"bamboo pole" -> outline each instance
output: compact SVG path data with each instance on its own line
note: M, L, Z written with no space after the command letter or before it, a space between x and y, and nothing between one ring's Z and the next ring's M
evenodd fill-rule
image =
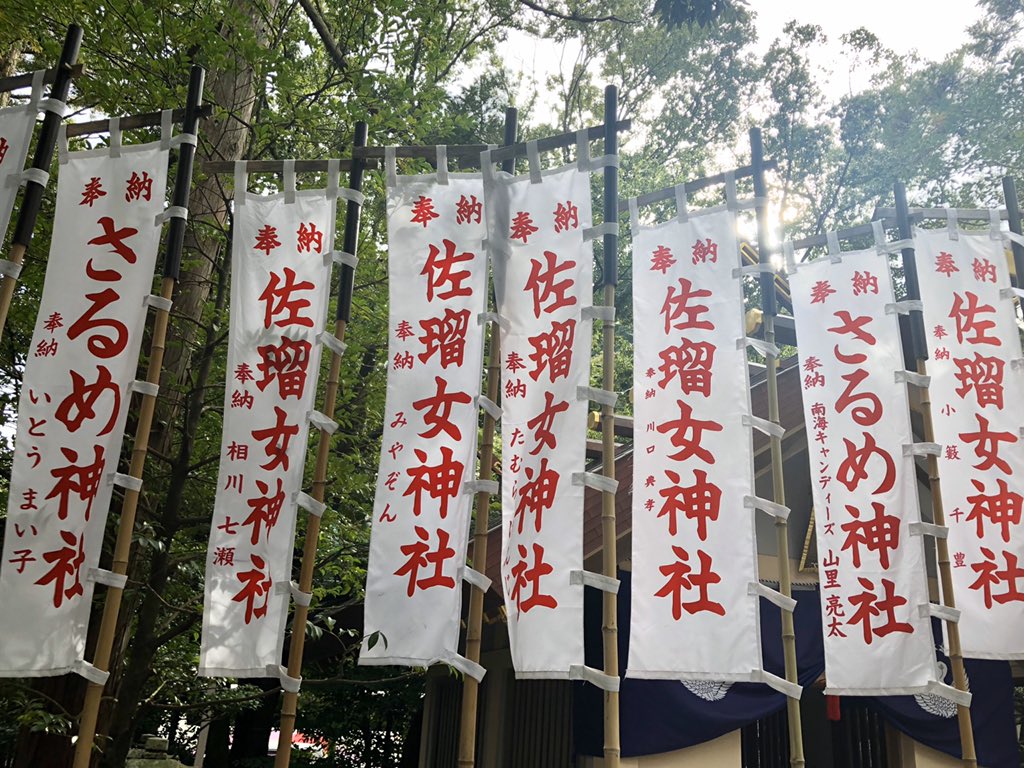
M8 260L20 268L24 263L25 255L31 240L45 187L33 180L28 180L26 186L8 256ZM66 101L83 34L82 28L74 24L68 27L53 86L50 91L49 98L62 102ZM57 139L58 130L63 118L55 112L46 111L36 147L32 168L49 172ZM17 281L15 277L3 277L0 281L0 340L2 338Z
M464 675L460 722L458 768L473 768L475 761L479 682L469 675ZM475 663L480 661L484 591L473 585L470 592L466 644L466 658ZM479 571L485 571L487 556L490 495L487 491L480 491L476 498L473 557ZM491 402L498 403L500 388L500 337L498 324L490 324L490 346L486 377L486 393ZM485 411L481 438L479 478L486 481L493 480L495 418ZM514 144L516 139L518 112L515 108L507 108L505 114L504 145ZM514 173L514 158L503 162L503 171Z
M757 219L759 257L762 263L770 263L766 198L767 192L764 168L763 146L760 128L750 129L754 189ZM791 599L792 591L787 520L776 516L775 521L780 594ZM775 342L775 317L777 313L774 273L762 273L760 277L764 340L772 348ZM787 718L791 767L800 768L805 765L802 737L800 700L787 696ZM794 621L792 612L781 610L782 634L786 681L798 685L798 675ZM773 434L770 438L771 470L774 502L786 505L781 437ZM776 355L769 352L766 356L769 422L780 424L777 373L778 364Z
M617 611L617 593L604 590L602 607L604 674L617 681L619 677ZM621 755L619 696L618 691L604 691L604 768L619 768ZM617 544L615 492L602 491L602 551L603 575L617 579ZM617 278L618 234L605 233L603 239L603 306L614 307ZM608 478L615 479L615 421L614 406L603 403L601 420L602 434L602 474ZM607 157L618 153L618 133L617 122L618 94L616 86L610 85L605 88L604 117L604 152ZM610 392L615 390L614 371L615 319L604 319L602 332L603 352L603 389ZM603 222L618 222L618 169L611 164L604 168L604 205Z
M74 768L88 768L91 760L101 699L105 684L90 683L86 692L75 749ZM103 673L109 670L118 617L123 595L123 587L110 587L107 591L93 663ZM124 497L113 557L112 572L121 576L126 575L140 494L139 490L125 489ZM148 394L142 397L129 470L130 477L142 480L147 455L157 396ZM185 224L183 219L173 218L168 229L160 296L168 301L172 299L179 271ZM146 381L159 386L169 317L169 309L156 308ZM188 208L195 147L184 142L180 147L172 205ZM193 66L190 75L187 109L183 129L185 133L195 134L198 128L198 112L201 103L205 72L201 67Z
M291 749L297 713L298 692L284 691L283 696L280 723L280 735L274 764L276 768L286 768L290 765ZM298 589L306 594L311 591L322 518L316 515L308 515ZM295 603L287 671L289 677L300 678L304 649L305 631L309 610L309 606ZM351 311L351 303L354 280L354 268L343 264L339 282L339 296L334 332L339 341L344 342ZM324 502L331 439L332 435L326 430L320 430L311 496L318 502ZM332 351L322 413L332 418L335 411L340 377L341 355ZM350 199L347 203L343 251L356 254L361 206ZM353 161L350 173L350 188L359 192L362 184L363 161ZM368 128L366 123L358 122L355 127L354 147L365 147Z
M949 644L949 657L952 669L954 688L964 692L969 691L964 665L958 623L946 620L946 627ZM978 768L970 707L957 704L957 715L962 755L962 763L965 768ZM935 538L942 604L950 608L956 608L947 538ZM937 457L929 454L927 461L934 525L946 526ZM913 347L918 374L926 375L927 351L922 314L920 310L911 310L910 317ZM920 301L920 289L917 278L914 248L904 248L901 252L906 283L907 299ZM912 237L905 189L903 183L896 183L894 191L900 240ZM933 442L933 425L929 387L922 387L920 407L923 419L924 442Z

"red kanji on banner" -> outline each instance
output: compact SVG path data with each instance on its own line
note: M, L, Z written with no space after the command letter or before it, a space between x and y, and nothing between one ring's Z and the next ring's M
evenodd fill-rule
M836 595L831 595L827 597L825 609L825 614L829 621L828 633L828 637L837 637L844 638L848 635L842 632L841 627L842 622L840 620L846 617L845 609L842 605L840 596Z
M972 263L973 274L976 281L981 282L986 282L997 283L996 266L986 258L981 260L975 258Z
M552 450L557 449L557 442L556 437L552 429L555 417L558 414L567 411L569 407L568 401L562 401L556 404L554 402L554 394L550 391L545 391L545 405L541 412L527 422L527 427L534 430L534 438L536 445L529 455L535 455L546 447Z
M286 410L274 405L275 423L272 427L250 431L255 440L266 443L264 451L269 460L266 464L260 465L263 470L272 471L280 467L286 472L289 468L288 448L291 438L297 435L299 431L299 424L289 425L285 423L287 416Z
M848 599L855 608L854 613L846 624L862 624L864 642L869 645L873 642L874 637L884 637L894 632L913 633L913 627L908 623L896 621L895 610L908 603L907 599L901 596L895 595L895 583L882 577L881 582L884 593L883 599L879 601L873 581L858 576L858 581L864 592L852 596ZM885 613L885 623L877 627L873 626L872 617L880 616Z
M309 253L314 250L318 254L322 253L323 241L323 233L318 230L314 222L305 223L300 221L300 225L296 233L297 239L297 253L305 252Z
M455 459L452 448L442 445L440 449L441 461L436 465L427 465L428 453L416 448L414 452L420 464L406 469L406 473L412 479L402 496L413 496L413 513L418 517L422 511L422 496L424 491L432 498L439 501L439 514L442 520L447 517L449 501L456 497L461 490L465 465Z
M978 578L969 588L973 590L982 590L986 609L991 609L994 601L1000 604L1011 602L1024 602L1024 594L1017 586L1017 581L1024 578L1024 568L1018 567L1018 556L1011 552L1003 550L1002 555L1006 564L1005 569L999 569L994 552L989 548L981 547L980 551L985 560L971 565L972 570L978 574ZM992 588L1005 583L1006 592L993 595Z
M425 228L431 220L438 218L439 214L434 210L432 198L421 196L414 203L412 207L412 214L411 222L421 224Z
M91 177L90 181L86 184L82 193L82 199L78 205L87 205L91 208L93 204L98 198L108 195L102 188L102 183L99 177Z
M242 526L251 526L250 543L254 546L259 544L261 528L265 527L266 538L277 523L285 501L285 496L281 477L276 477L276 491L270 496L270 485L262 480L256 480L256 486L262 496L247 499L246 504L250 507L251 511L247 518L242 522Z
M668 269L677 263L676 259L674 258L671 250L667 246L659 245L653 252L651 259L651 271L660 271L663 275L667 273Z
M935 271L948 277L951 277L952 273L960 271L954 262L952 254L945 252L940 252L936 259L936 266Z
M803 368L807 373L804 378L803 388L806 389L825 386L825 377L819 370L823 365L819 358L815 356L809 356L803 362Z
M658 352L662 362L658 369L662 374L662 378L658 383L659 387L666 389L673 379L678 378L679 386L682 392L686 394L698 393L706 397L711 395L712 368L716 347L708 342L694 342L684 338L678 346L669 346Z
M715 463L715 456L707 449L701 446L701 439L705 431L718 432L722 430L722 425L711 420L694 419L692 407L682 400L676 400L680 415L678 419L665 422L657 426L657 431L663 434L671 433L670 441L673 446L682 449L668 457L676 461L684 461L694 456L710 464Z
M996 346L1001 346L1001 339L984 334L994 328L996 324L994 320L986 319L979 319L978 315L985 313L996 313L992 305L984 304L978 305L979 298L974 292L966 291L963 297L958 293L954 293L954 298L949 317L955 321L957 338L959 343L982 344L990 344ZM969 334L973 334L972 338L967 338Z
M717 263L718 245L709 238L702 240L697 240L692 248L692 264L705 263L709 261L712 263Z
M272 324L279 327L295 325L312 328L314 324L313 318L300 316L302 311L312 305L308 299L292 298L294 293L313 290L315 286L309 281L296 282L296 272L288 267L284 267L283 280L277 272L270 272L268 284L258 298L264 303L264 328L270 329ZM283 314L282 318L274 319Z
M867 271L863 272L855 271L852 281L853 296L856 296L869 293L879 294L878 278Z
M413 329L411 324L406 320L402 320L397 324L395 333L397 338L401 341L404 341L409 338L415 336L415 332Z
M474 194L468 198L463 194L456 204L456 224L466 224L474 222L478 224L482 222L482 203L478 201Z
M509 379L505 384L505 397L511 399L519 397L526 397L527 389L525 382L521 379L517 378L513 380Z
M531 271L524 287L524 291L533 291L533 308L536 319L540 317L541 312L550 313L560 308L577 305L576 296L566 296L566 292L572 288L575 281L568 277L564 280L557 281L558 274L576 267L576 261L568 260L556 266L557 255L550 251L544 251L546 266L536 259L531 260ZM542 308L541 304L550 299L551 303Z
M510 239L519 239L524 243L528 243L528 237L540 230L533 225L532 216L527 212L521 211L516 214L511 223L511 228Z
M875 501L871 502L874 513L874 518L860 520L860 509L846 504L846 511L855 519L840 526L848 534L840 551L851 549L854 567L861 568L861 549L862 545L867 551L877 553L881 567L887 570L890 566L890 550L898 549L900 542L900 518L894 515L886 514L884 505Z
M257 353L260 359L256 366L262 377L256 384L260 391L265 391L268 385L276 380L280 398L285 399L289 397L302 398L306 381L311 347L311 343L303 340L296 340L283 336L279 345L271 344L257 347Z
M45 499L58 498L58 519L66 520L69 513L69 502L72 494L77 494L79 501L85 502L84 520L89 521L92 504L99 489L105 466L104 451L102 445L93 445L94 459L92 463L80 466L74 463L79 459L78 451L68 447L61 447L60 451L69 464L62 467L56 467L49 472L57 480Z
M103 428L96 433L97 437L107 434L112 430L120 412L121 389L114 383L108 367L98 364L96 381L88 385L84 376L73 370L70 373L72 385L71 391L58 405L54 417L63 423L69 432L77 432L84 422L97 418L96 405L105 394L109 392L111 401L110 414Z
M528 466L524 470L526 479L513 495L518 494L520 498L513 516L513 521L518 521L517 527L518 533L522 534L527 511L533 514L535 531L539 533L542 527L542 516L544 511L552 507L560 478L560 473L548 467L548 460L545 456L541 461L540 465L535 474L534 469Z
M866 480L869 475L867 467L872 456L878 456L881 460L884 467L884 473L877 487L870 493L875 494L881 494L891 490L895 483L896 472L894 460L888 452L878 446L873 436L867 432L862 432L864 443L862 447L858 447L854 441L844 437L843 441L846 452L846 457L842 462L837 470L836 479L852 492L859 486L861 480Z
M131 177L127 180L126 185L125 200L128 202L140 200L144 197L146 201L150 201L151 197L153 180L149 177L148 172L143 172L141 176L133 170Z
M444 253L435 245L429 245L427 260L420 274L427 277L427 299L432 302L435 297L446 301L455 297L472 295L472 289L461 284L471 276L470 270L455 270L456 265L474 260L474 254L467 252L457 253L457 245L449 239L443 239ZM443 291L436 290L446 283L450 285Z
M446 392L447 382L441 377L435 376L436 393L432 396L413 402L413 408L418 411L425 411L423 418L424 423L429 427L426 431L419 433L420 437L431 438L438 436L443 432L455 440L461 440L461 430L450 419L452 409L456 404L467 405L472 402L471 396L465 392Z
M715 330L712 321L699 319L700 315L707 313L709 309L708 305L698 304L689 305L690 300L707 298L712 295L710 290L702 289L692 290L693 284L687 278L678 278L679 288L677 295L675 286L668 286L666 297L660 312L665 318L665 334L670 333L672 329L681 330L693 329L704 330Z
M829 295L836 294L836 290L832 288L829 281L825 280L823 281L818 281L811 287L811 294L810 303L825 303Z
M417 589L423 590L438 586L451 589L455 587L454 577L444 575L443 571L446 561L455 557L455 550L449 546L449 533L440 527L436 529L438 544L436 551L432 551L429 543L430 535L427 529L420 526L414 526L418 541L400 547L401 552L409 558L393 575L400 576L408 574L409 580L407 595L413 597ZM430 565L434 566L433 574L425 578L418 578L420 568L426 568Z
M43 559L52 566L50 570L34 583L43 587L52 583L54 591L52 603L55 608L60 608L64 600L83 595L84 591L81 582L81 568L85 561L84 544L84 534L77 536L71 531L61 530L60 536L65 546L55 550L43 553ZM69 578L74 579L69 586L65 586Z
M525 370L527 367L520 354L516 351L511 351L506 357L506 369L514 374L515 373L520 370Z
M443 318L434 318L418 321L425 334L418 338L425 345L425 351L418 354L420 361L426 363L438 351L441 367L446 369L451 365L462 366L465 344L465 340L470 314L469 310L454 311L447 307Z
M689 563L689 553L681 547L671 546L677 561L660 566L659 570L668 579L664 586L654 595L658 597L672 597L672 615L674 620L680 620L684 609L687 613L711 612L719 616L726 616L726 611L722 604L712 601L709 597L709 586L721 582L721 577L711 569L712 557L701 549L697 552L700 563L700 570L694 574ZM683 589L689 591L696 588L700 597L695 601L685 602L683 598Z
M977 432L959 433L959 438L966 443L978 443L974 448L975 455L982 461L974 465L976 469L984 471L994 466L1007 474L1012 474L1010 464L998 456L1000 442L1014 443L1018 441L1017 435L1008 431L989 431L989 420L979 413L975 413L979 425Z
M658 518L667 517L669 536L675 536L678 531L676 514L682 512L687 519L696 520L698 537L702 542L707 540L707 524L709 520L713 522L718 520L722 493L721 489L713 483L708 482L706 471L698 469L694 471L695 483L691 486L683 487L679 485L682 476L671 470L665 470L665 474L673 484L667 488L659 490L659 495L666 500L658 514Z
M262 250L268 257L272 249L282 246L279 240L278 241L276 227L269 225L264 225L257 233L254 250Z
M552 322L551 332L544 332L528 338L528 342L535 348L528 356L536 365L529 375L534 381L538 381L546 367L548 371L549 380L552 384L559 378L567 378L571 367L576 319L572 319L562 322Z
M969 358L954 358L953 362L957 369L954 376L960 384L955 390L958 396L964 399L973 390L978 406L982 408L993 404L997 410L1003 410L1003 383L1004 361L996 357L987 357L975 352L973 360Z
M267 605L273 583L265 560L257 554L251 554L250 559L253 569L235 574L242 585L241 589L233 596L232 601L245 603L245 610L244 623L249 625L254 618L260 619L267 614ZM263 597L261 605L257 606L256 600Z
M218 566L233 566L234 564L235 547L216 547L214 553L213 565Z
M226 451L229 460L234 461L238 460L243 461L248 459L249 447L247 444L240 444L233 440L229 445Z
M1009 490L1007 483L1003 478L997 478L997 494L986 494L986 485L977 479L970 480L977 490L977 495L967 497L966 501L973 506L965 519L965 522L976 521L977 537L982 540L985 535L984 527L986 519L992 524L1000 527L1002 540L1008 544L1010 540L1010 526L1020 525L1023 499L1020 493Z
M0 165L2 165L7 153L9 149L9 144L5 136L0 136Z
M529 565L527 558L528 552L525 546L520 543L517 547L520 559L511 569L510 573L514 582L509 595L510 599L515 601L518 612L525 613L535 607L557 608L557 600L552 596L541 593L540 582L542 577L553 573L553 567L549 564L544 562L544 547L535 542L532 546L533 552L533 565ZM529 596L524 597L523 592L528 586L530 590Z
M60 312L53 312L48 317L44 323L44 329L52 333L56 330L64 327L63 318Z
M578 207L570 201L566 201L564 204L559 201L553 214L554 220L554 229L556 233L560 232L564 230L575 229L579 227Z
M254 404L254 396L247 390L236 390L232 391L230 407L233 408L242 408L251 410Z

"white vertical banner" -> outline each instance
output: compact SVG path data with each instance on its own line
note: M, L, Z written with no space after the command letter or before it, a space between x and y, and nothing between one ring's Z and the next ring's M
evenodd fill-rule
M317 512L301 489L310 425L332 430L335 424L314 410L322 343L329 300L336 199L325 190L292 190L263 197L246 192L244 174L236 174L227 369L220 462L212 523L206 561L206 580L199 674L206 676L262 677L278 675L289 604L295 526L298 506Z
M120 148L113 158L109 149L70 153L61 167L52 240L42 298L23 374L0 579L0 676L54 676L75 670L83 658L93 592L97 578L104 578L97 568L114 483L131 483L116 474L138 360L159 245L169 154L156 143Z
M744 303L735 212L723 211L689 216L652 227L640 226L634 217L633 250L634 364L633 579L628 677L734 681L763 680L759 624L758 582L754 520L754 476L749 393L744 322Z
M827 692L836 695L896 695L920 693L937 686L936 659L928 609L929 601L920 516L905 368L887 256L875 250L844 253L839 261L823 258L800 266L790 280L800 358L803 402L807 429L819 566Z
M395 664L421 666L444 661L479 678L483 671L457 654L470 520L475 498L477 433L487 287L487 258L483 243L485 231L481 174L446 173L442 154L440 175L397 176L390 153L387 198L389 285L388 376L384 424L372 524L364 613L364 638L359 661L362 665Z
M4 241L19 187L24 179L23 172L39 110L38 106L43 87L44 70L34 72L32 90L29 102L0 109L0 244Z
M1022 514L1024 486L1024 446L1020 437L1024 419L1024 365L1014 299L1001 235L956 232L915 229L916 268L921 291L925 329L928 342L931 409L935 442L942 446L938 460L956 606L961 611L960 632L964 655L971 658L1024 659L1024 528Z
M532 178L493 172L485 181L488 207L488 246L493 260L502 360L501 476L503 537L501 571L513 663L518 678L568 678L571 666L583 664L583 586L571 583L572 572L582 572L584 478L588 398L578 388L589 384L592 322L584 313L593 303L593 248L585 232L592 223L589 173L572 166L542 173L534 155Z

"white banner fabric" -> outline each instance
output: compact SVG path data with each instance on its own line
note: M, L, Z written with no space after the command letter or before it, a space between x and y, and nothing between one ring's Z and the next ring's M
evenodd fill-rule
M759 623L759 598L749 587L758 582L754 514L744 498L754 495L753 438L743 417L751 412L744 326L742 278L732 272L740 263L734 212L722 211L633 229L634 358L633 579L628 677L736 681L759 681L762 668Z
M481 175L451 173L442 184L435 175L399 176L387 193L389 286L389 362L384 427L373 515L365 602L364 637L359 663L425 666L438 661L457 664L462 588L471 515L476 498L468 484L476 478L477 428L484 332L481 316L486 307L487 258L483 245L485 226Z
M95 578L131 397L130 386L136 375L147 309L144 300L151 290L161 233L156 217L164 208L168 154L156 144L122 147L121 156L113 159L105 149L72 153L60 169L55 220L41 303L23 374L0 581L0 676L42 676L68 673L83 657Z
M260 677L278 675L288 611L298 497L302 487L310 414L314 410L321 353L318 335L324 331L329 298L336 201L323 190L301 190L290 203L283 194L262 196L236 191L232 248L229 342L220 465L206 565L206 580L199 674L206 676Z
M931 378L930 391L934 439L942 448L938 461L956 605L961 611L960 634L965 657L1024 660L1024 529L1022 513L1024 487L1024 441L1020 440L1024 417L1024 361L1003 242L983 234L961 232L954 241L946 230L914 230L917 267L929 353L927 372Z
M502 511L503 539L501 569L513 664L518 678L569 678L570 666L583 664L583 586L570 584L571 572L583 570L583 484L574 476L585 471L586 425L589 401L577 389L589 384L592 324L581 312L592 304L593 248L583 233L592 223L589 174L568 167L544 173L539 183L502 172L487 178L488 245L494 264L497 311L502 318L500 338L502 359Z
M42 88L42 77L45 72L37 72L30 102L0 109L0 243L3 243L21 181L21 175L25 165L38 113L38 103Z
M903 449L913 443L907 387L895 374L905 369L897 318L885 308L895 302L886 255L871 250L843 254L838 264L824 258L800 266L790 280L800 358L803 402L808 438L820 580L827 692L836 695L897 695L922 693L937 679L933 637L926 607L929 601L922 536L911 534L910 525L921 521L914 456Z

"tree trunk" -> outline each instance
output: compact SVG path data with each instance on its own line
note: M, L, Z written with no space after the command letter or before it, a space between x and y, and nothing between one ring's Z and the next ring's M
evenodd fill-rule
M241 711L235 716L234 735L230 753L230 766L256 765L260 759L267 761L270 734L277 722L280 705L280 695L264 696L255 709ZM249 679L241 681L257 686L266 691L278 688L277 680L265 679Z

